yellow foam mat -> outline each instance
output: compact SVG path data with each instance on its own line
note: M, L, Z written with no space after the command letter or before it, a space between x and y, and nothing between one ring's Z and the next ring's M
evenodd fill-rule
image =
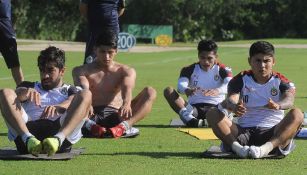
M218 139L213 132L211 128L179 128L178 130L182 132L184 132L201 140L216 140Z

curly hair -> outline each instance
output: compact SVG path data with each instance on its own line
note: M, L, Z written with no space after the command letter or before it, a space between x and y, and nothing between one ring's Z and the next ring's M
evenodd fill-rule
M38 57L38 67L42 68L51 63L55 63L55 66L61 69L64 68L65 64L65 52L62 50L54 46L50 46L44 50L41 51L39 56Z

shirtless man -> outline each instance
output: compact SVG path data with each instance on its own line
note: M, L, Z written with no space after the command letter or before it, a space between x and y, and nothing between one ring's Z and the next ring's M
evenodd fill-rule
M90 114L94 114L92 118L86 122L85 126L93 136L99 138L103 137L105 133L110 133L115 138L121 137L128 130L137 122L143 119L151 110L152 105L156 97L156 91L151 87L146 87L132 100L132 91L135 85L136 73L134 69L114 61L114 59L117 53L117 38L115 33L111 31L105 31L102 35L97 38L94 49L97 57L92 63L75 67L73 70L73 77L75 85L80 85L85 89L89 89L93 94L92 100L93 112Z

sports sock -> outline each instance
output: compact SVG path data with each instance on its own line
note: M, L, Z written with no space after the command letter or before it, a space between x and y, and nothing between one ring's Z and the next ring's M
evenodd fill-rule
M86 120L85 123L85 127L90 131L91 131L91 127L94 125L96 125L96 122L92 120L88 119L90 120Z
M264 145L260 146L261 153L261 157L269 154L269 151L270 153L273 149L273 144L270 142L266 142Z
M127 121L124 121L120 123L124 126L125 130L126 131L130 129L131 128Z
M249 153L249 146L243 146L239 143L236 141L232 143L231 147L234 152L238 155L243 158L247 157Z
M183 122L186 123L190 121L192 119L197 119L192 115L193 111L194 110L189 110L185 107L183 108L179 111L179 113L180 117Z
M188 104L184 107L189 111L193 111L193 109L194 109L192 105Z
M22 141L26 144L27 141L29 137L34 136L30 133L28 132L21 135L21 137Z
M58 138L59 138L60 143L60 147L61 146L65 139L66 138L64 134L62 133L64 132L59 132L54 136Z
M243 146L236 141L232 143L231 147L233 151L237 152L241 151L240 150Z

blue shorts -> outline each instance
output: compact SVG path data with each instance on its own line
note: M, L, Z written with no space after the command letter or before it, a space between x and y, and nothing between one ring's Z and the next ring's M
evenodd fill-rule
M0 20L0 51L2 55L3 56L7 66L9 68L19 67L20 65L17 49L17 45L15 35L15 33L10 23L10 20Z

